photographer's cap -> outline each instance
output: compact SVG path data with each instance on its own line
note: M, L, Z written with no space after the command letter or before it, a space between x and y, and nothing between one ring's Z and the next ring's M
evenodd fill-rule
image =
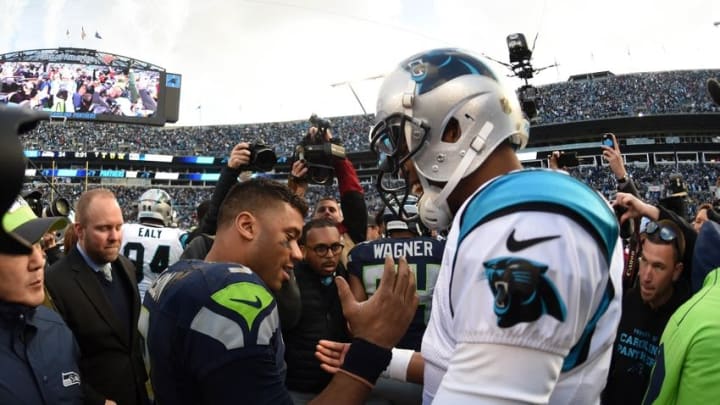
M4 232L0 233L0 252L12 254L26 254L30 252L32 245L40 240L46 233L63 229L69 223L66 217L56 217L38 218L27 203L22 197L17 197L15 201L2 219L2 225Z

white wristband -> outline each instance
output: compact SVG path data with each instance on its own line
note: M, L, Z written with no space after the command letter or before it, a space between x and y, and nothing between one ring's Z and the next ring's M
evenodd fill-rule
M407 370L414 351L409 349L405 349L393 348L391 361L387 368L381 373L381 377L394 379L401 381L407 381Z

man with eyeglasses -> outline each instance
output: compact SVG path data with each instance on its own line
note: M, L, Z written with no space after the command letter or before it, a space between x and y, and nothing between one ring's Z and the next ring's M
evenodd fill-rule
M326 218L318 218L305 224L299 243L304 259L296 264L294 271L301 297L301 314L298 322L292 325L282 325L286 348L285 356L288 368L286 384L296 403L304 403L327 386L332 376L321 369L319 361L315 358L314 354L317 343L320 339L328 339L345 342L349 341L346 324L334 279L337 274L347 279L346 270L340 261L340 256L344 246L341 242L341 236L334 221Z
M689 296L689 287L681 275L684 269L682 261L685 249L685 238L678 225L669 220L650 221L641 235L641 249L639 257L639 276L637 285L624 294L622 306L622 315L616 337L608 380L602 399L604 404L640 404L649 382L650 375L658 350L662 333L671 315Z
M333 159L333 166L340 198L340 202L333 196L323 196L316 204L312 217L313 219L324 218L332 220L338 228L345 246L340 256L342 264L347 266L347 254L354 245L366 240L367 224L367 208L364 197L364 192L355 168L349 159ZM297 195L303 198L308 187L308 168L304 161L298 160L292 164L288 185ZM329 129L324 132L325 142L330 142L334 136ZM316 127L312 127L307 132L314 137L318 130Z

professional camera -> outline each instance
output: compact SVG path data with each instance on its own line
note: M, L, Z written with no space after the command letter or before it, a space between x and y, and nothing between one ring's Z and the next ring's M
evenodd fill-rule
M314 113L310 116L309 121L312 126L316 127L318 130L315 134L315 143L321 143L324 139L324 137L328 129L329 129L333 126L329 120L319 117ZM309 132L307 136L310 136Z
M273 150L262 142L258 142L250 144L249 149L251 154L250 157L250 161L246 168L254 171L265 172L272 170L277 162L277 156Z
M64 217L68 218L70 222L74 222L74 212L71 204L69 200L59 196L47 204L43 198L43 193L39 190L35 189L21 194L21 195L36 216L40 218L51 217ZM63 239L65 230L55 231L55 237L58 242Z
M295 148L293 161L299 160L303 161L308 169L306 177L309 183L325 185L332 183L333 177L334 169L333 162L334 159L344 159L346 156L345 149L337 138L333 138L329 142L325 140L327 131L331 128L331 124L329 120L318 117L316 114L312 114L308 121L318 130L313 134L309 131Z
M43 199L43 193L39 190L33 190L22 194L22 197L33 211L37 217L52 217L59 216L68 217L72 209L70 202L66 199L62 197L59 197L53 200L47 205Z

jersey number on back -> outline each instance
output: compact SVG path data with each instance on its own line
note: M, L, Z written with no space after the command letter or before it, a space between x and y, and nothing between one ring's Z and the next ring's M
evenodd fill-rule
M152 273L160 273L167 268L169 264L170 246L166 245L158 245L152 260L149 264L150 269ZM131 259L137 268L143 268L145 247L141 243L135 242L128 242L123 249L123 255Z

